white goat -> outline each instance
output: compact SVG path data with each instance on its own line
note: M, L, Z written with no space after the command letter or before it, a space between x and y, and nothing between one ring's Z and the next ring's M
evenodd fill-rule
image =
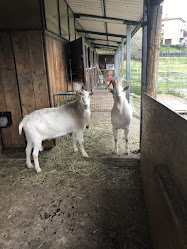
M113 94L114 101L114 105L111 112L111 120L113 128L114 139L115 143L115 153L118 154L118 146L117 142L118 136L118 129L124 129L125 143L126 141L125 152L126 156L129 152L128 140L129 134L129 129L132 117L132 106L127 102L125 91L130 87L128 86L127 86L123 88L119 81L117 85L115 80L111 80L110 85L112 82L113 88L108 90Z
M73 142L73 148L74 152L78 151L76 144L76 140L78 140L83 157L88 157L83 145L83 133L87 125L88 125L91 113L90 112L90 96L94 93L90 93L84 90L81 90L76 92L78 99L60 107L48 108L37 110L31 113L23 118L19 125L19 134L21 135L23 127L25 133L27 142L26 153L26 163L28 168L32 168L34 167L31 162L31 152L33 147L33 154L35 169L37 173L41 172L41 169L39 165L38 158L39 151L43 150L42 149L42 141L49 139L53 139L67 134L72 132Z

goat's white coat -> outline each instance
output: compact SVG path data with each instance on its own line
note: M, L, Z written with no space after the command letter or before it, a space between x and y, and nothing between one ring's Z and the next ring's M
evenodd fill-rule
M75 153L78 150L76 146L76 140L78 140L83 157L88 157L83 145L83 133L87 125L88 125L91 113L90 112L90 94L86 91L83 90L78 93L82 95L76 100L65 105L58 107L52 108L48 108L37 110L26 116L22 120L19 125L19 134L21 134L23 127L26 137L27 141L26 154L26 163L29 168L33 168L30 157L32 148L34 148L33 153L34 162L36 171L39 172L41 171L38 160L38 154L42 149L42 141L55 138L71 133L73 134L73 148Z
M132 111L132 107L128 102L125 95L125 92L122 86L120 85L116 85L114 86L112 91L114 100L114 105L111 112L111 120L113 128L114 139L115 143L115 153L118 154L118 147L117 143L118 133L118 129L124 129L125 140L126 144L125 149L125 154L128 154L129 152L128 140L129 134L130 122L131 124L133 109Z

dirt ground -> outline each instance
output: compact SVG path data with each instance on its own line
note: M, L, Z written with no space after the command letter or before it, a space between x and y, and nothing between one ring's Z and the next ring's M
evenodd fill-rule
M25 151L5 151L0 158L0 180L1 184L0 193L0 210L1 214L0 219L0 248L5 249L89 249L142 249L146 248L151 249L151 242L143 194L139 165L139 119L134 117L131 127L130 134L130 154L124 157L124 142L121 131L119 134L119 139L120 155L113 155L114 144L113 140L112 129L110 122L110 113L93 113L89 129L84 132L85 148L90 157L87 159L82 158L80 152L72 153L72 140L70 135L61 139L61 142L49 151L43 151L39 156L42 172L37 175L33 169L27 169L25 163Z

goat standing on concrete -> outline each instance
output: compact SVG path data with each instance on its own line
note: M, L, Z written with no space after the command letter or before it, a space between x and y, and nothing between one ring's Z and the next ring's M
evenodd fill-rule
M125 149L126 156L129 152L128 140L129 134L129 129L132 117L132 106L127 102L125 91L130 87L128 86L127 86L123 88L122 86L122 82L117 84L115 80L111 80L110 84L114 85L113 86L113 90L109 88L109 90L113 95L114 101L114 105L111 112L111 120L113 128L114 139L115 143L115 153L118 154L118 146L117 142L118 134L118 129L124 129L125 140L126 144Z
M67 134L72 132L73 142L73 148L74 152L78 151L76 144L76 140L78 140L83 157L88 157L83 145L83 133L87 125L88 125L91 113L90 112L90 96L94 93L90 93L82 89L77 93L78 99L60 107L48 108L37 110L31 113L23 118L19 125L19 134L21 135L23 127L25 133L27 142L26 153L26 163L28 168L32 168L34 167L31 162L31 152L33 147L33 154L35 169L37 173L41 172L41 169L39 165L38 156L39 153L42 149L42 141L59 137Z

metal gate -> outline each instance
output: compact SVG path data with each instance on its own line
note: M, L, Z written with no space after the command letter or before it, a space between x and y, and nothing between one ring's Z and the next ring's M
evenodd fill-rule
M93 90L93 96L91 96L90 107L91 111L100 112L104 112L111 111L111 110L113 106L113 99L112 94L108 92L109 91L101 88L96 88L94 89ZM54 106L59 106L65 104L72 101L76 99L76 91L66 91L54 94L53 93Z

